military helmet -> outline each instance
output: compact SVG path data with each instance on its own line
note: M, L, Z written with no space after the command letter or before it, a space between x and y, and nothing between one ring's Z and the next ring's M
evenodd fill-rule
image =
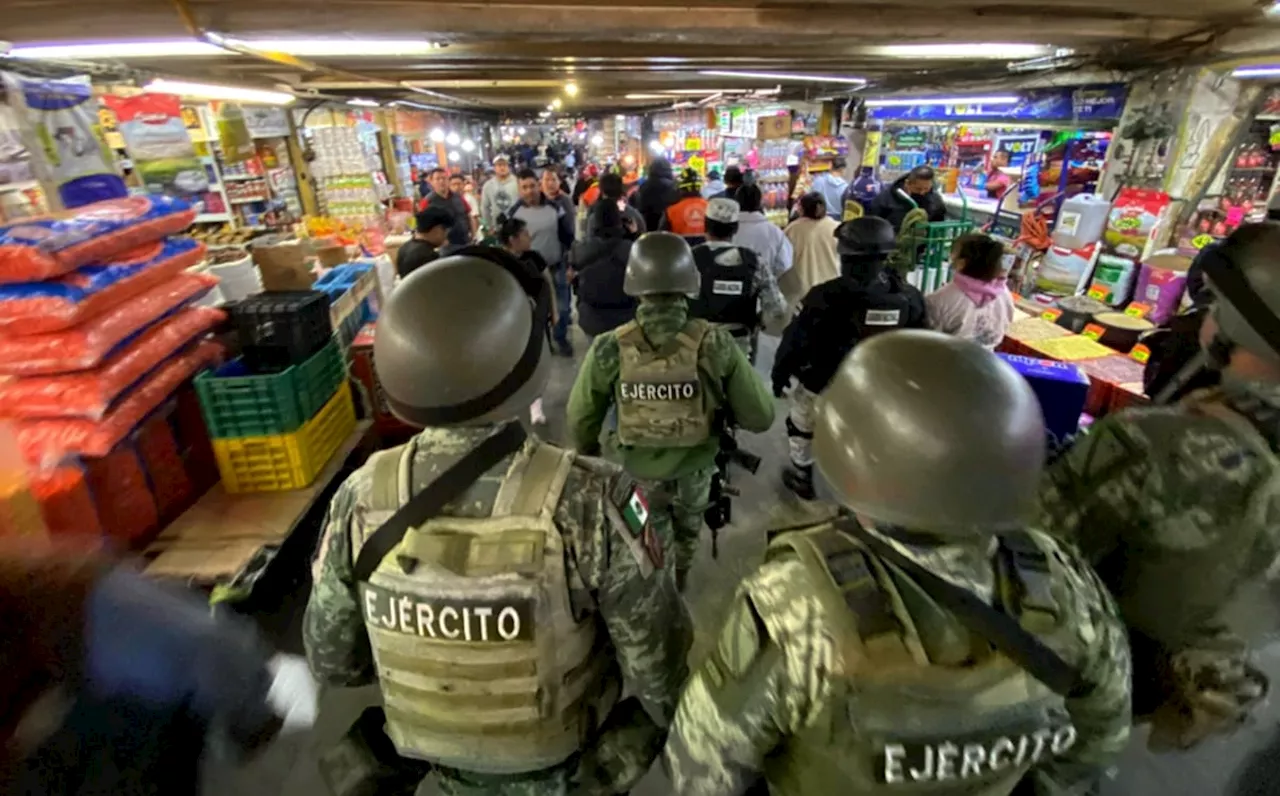
M1223 244L1219 257L1201 258L1206 279L1216 298L1213 311L1220 335L1232 343L1260 356L1273 360L1280 359L1280 234L1280 223L1267 222L1240 226Z
M875 256L884 257L894 252L896 245L895 235L892 225L884 219L873 216L864 216L843 222L835 231L838 254L846 256Z
M668 294L697 295L701 288L701 279L690 247L683 237L669 232L649 232L639 237L632 246L624 278L624 293L634 297Z
M517 417L543 391L549 371L543 355L546 325L550 312L550 290L543 278L531 267L501 249L474 246L416 269L390 293L377 323L374 350L374 366L391 410L405 422L419 426L442 426L500 421Z
M946 536L983 535L1024 523L1033 511L1045 456L1045 430L1041 408L1028 383L996 355L972 342L931 331L907 330L878 335L859 344L844 361L818 402L812 449L817 467L840 501L854 511L885 525Z

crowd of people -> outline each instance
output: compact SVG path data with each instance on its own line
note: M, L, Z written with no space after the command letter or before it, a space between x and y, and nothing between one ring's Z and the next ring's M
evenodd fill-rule
M1186 370L1217 375L1178 403L1111 414L1051 462L1040 404L1030 385L993 352L1014 316L999 243L982 233L959 237L950 253L955 279L925 297L891 264L899 226L911 212L936 213L931 173L916 169L866 202L864 216L842 220L849 193L835 178L800 200L785 231L763 220L758 186L729 168L718 192L659 160L633 193L618 173L596 173L585 188L499 160L473 217L466 184L435 173L378 322L374 363L391 411L422 431L405 444L376 453L336 490L323 525L302 632L311 674L329 686L379 685L383 698L321 762L334 793L411 794L430 775L450 794L626 794L659 759L674 795L878 793L909 785L936 793L1095 793L1138 722L1149 725L1152 748L1185 749L1238 728L1264 699L1268 685L1225 610L1278 557L1276 472L1280 472L1280 223L1247 224L1203 260L1202 351ZM11 734L29 703L27 681L83 681L99 707L139 702L228 728L250 750L295 712L274 698L280 666L238 626L156 613L174 601L114 564L63 569L26 564L0 606L8 637L40 639L9 668L24 675L0 700ZM768 431L785 397L789 459L782 481L796 497L770 516L764 560L751 563L702 659L691 662L693 570L738 431ZM567 403L568 446L549 444L519 422L526 411L539 426L551 349L571 357L574 319L589 340ZM6 761L29 783L68 759L40 745L6 745ZM71 605L68 633L47 638L30 618L37 601L59 587ZM782 331L768 381L754 367L760 334ZM132 633L104 637L103 622L129 624Z

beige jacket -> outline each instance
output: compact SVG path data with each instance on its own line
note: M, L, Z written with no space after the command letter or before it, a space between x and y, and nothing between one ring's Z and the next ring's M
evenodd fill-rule
M835 278L840 274L840 268L834 233L839 224L828 216L817 220L801 218L793 222L784 230L794 250L793 267L780 278L779 285L785 296L789 309L794 312L800 301L812 287Z

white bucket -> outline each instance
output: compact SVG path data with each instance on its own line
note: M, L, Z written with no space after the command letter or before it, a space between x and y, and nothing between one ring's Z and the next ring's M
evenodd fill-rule
M250 254L233 262L209 266L208 272L219 279L219 286L226 301L238 301L255 294L262 292L263 288L259 271Z

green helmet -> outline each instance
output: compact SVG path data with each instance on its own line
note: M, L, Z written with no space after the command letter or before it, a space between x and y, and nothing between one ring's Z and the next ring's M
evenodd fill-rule
M664 294L680 294L691 296L699 293L701 286L701 278L690 247L683 237L669 232L649 232L639 237L632 245L624 279L624 292L630 296L637 297Z
M985 534L1024 523L1033 511L1045 455L1045 429L1040 406L1028 383L994 354L972 342L931 331L911 330L878 335L859 344L843 363L819 400L812 447L818 469L843 503L852 510L886 525L950 536Z
M476 246L418 268L400 283L385 302L377 324L374 351L375 368L390 409L405 422L420 426L443 426L500 421L517 417L543 390L549 373L543 354L550 299L547 283L531 268L500 249Z
M1230 342L1259 356L1274 360L1280 359L1280 286L1280 224L1271 222L1240 226L1224 243L1217 257L1202 258L1205 277L1216 298L1213 313L1221 336Z

